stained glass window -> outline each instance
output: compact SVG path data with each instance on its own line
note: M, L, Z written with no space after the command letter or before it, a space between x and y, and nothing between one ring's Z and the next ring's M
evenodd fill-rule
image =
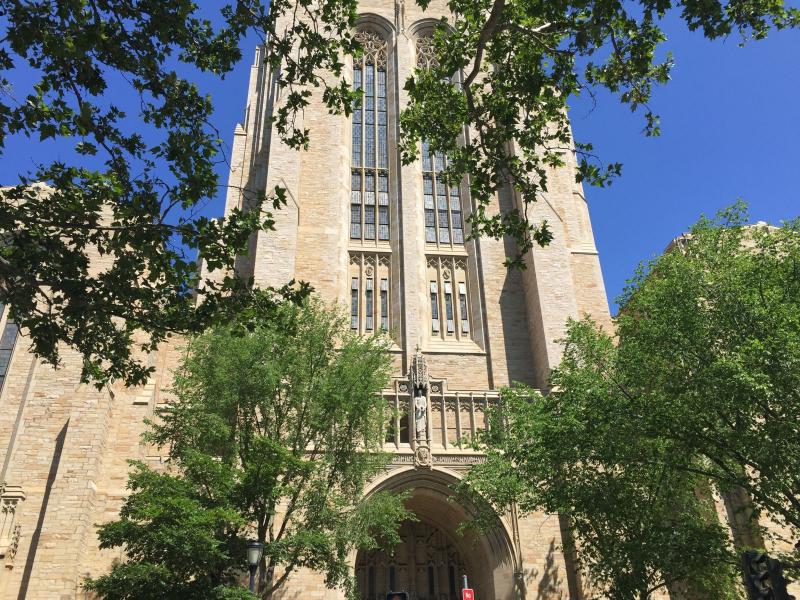
M387 50L386 42L374 33L359 31L356 36L363 48L363 55L355 61L353 72L353 89L362 93L360 99L355 102L352 120L352 164L353 174L351 188L351 239L372 240L389 240L390 228L388 159L388 135Z
M440 177L447 166L447 159L443 154L430 152L428 141L423 140L421 151L423 178L423 199L425 215L425 242L452 245L460 245L464 243L463 224L459 186L446 184ZM430 69L439 66L432 39L429 35L420 37L416 42L417 58L417 69ZM454 83L458 83L458 73L453 78Z
M459 185L449 185L441 178L442 171L447 167L446 157L438 153L431 153L428 142L423 140L422 147L423 184L423 203L425 215L425 236L426 242L432 243L460 245L464 243L463 224Z

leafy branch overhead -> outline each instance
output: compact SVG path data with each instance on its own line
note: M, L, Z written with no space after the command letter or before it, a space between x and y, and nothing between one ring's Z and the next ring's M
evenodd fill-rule
M84 380L142 382L150 371L137 353L151 349L172 332L196 332L253 304L252 285L234 272L235 257L246 253L250 234L273 227L270 213L285 202L284 191L241 189L241 208L215 221L201 215L202 208L222 190L215 168L227 162L220 134L213 125L213 101L199 88L200 75L224 77L241 58L244 35L257 33L284 99L272 117L280 138L294 148L307 148L310 136L298 119L316 91L330 111L348 114L355 99L345 68L347 57L360 51L353 34L359 7L356 0L241 0L224 5L212 21L192 0L79 0L71 2L0 0L0 152L6 152L11 137L58 144L60 160L40 163L7 184L0 207L0 302L11 306L16 322L31 336L35 352L53 364L61 359L60 343L77 350L84 359ZM531 217L531 204L547 192L550 169L570 163L572 150L578 152L577 180L605 186L621 171L618 163L603 165L592 154L591 144L572 141L566 110L572 96L606 87L634 110L644 109L647 134L658 134L658 120L647 104L654 85L668 81L671 60L656 58L663 35L658 24L669 11L679 12L687 27L713 39L735 33L744 38L764 38L770 29L797 26L798 12L772 0L684 1L555 0L451 0L447 5L454 16L442 20L434 36L435 65L405 82L411 101L401 115L400 153L405 162L414 160L420 139L450 156L447 176L455 181L467 176L476 208L471 218L472 236L514 237L519 254L509 263L524 267L523 254L535 244L547 244L553 235L546 223ZM515 190L515 209L493 214L489 199L506 186ZM30 90L15 90L16 72L34 73L36 80ZM125 107L107 101L111 87L128 91ZM44 181L52 190L30 187ZM207 265L201 272L195 254Z

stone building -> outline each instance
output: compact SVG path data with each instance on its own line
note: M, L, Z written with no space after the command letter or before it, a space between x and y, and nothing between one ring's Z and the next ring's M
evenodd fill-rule
M352 557L362 596L373 600L389 590L408 590L414 600L459 598L463 574L480 600L580 598L576 574L560 549L563 524L555 514L504 515L491 534L460 537L455 530L470 513L448 499L450 486L482 457L458 444L484 425L485 408L497 399L499 388L516 381L544 388L549 370L558 362L566 320L588 314L604 324L610 317L585 198L574 176L574 157L566 156L567 167L550 174L548 196L533 207L531 218L550 222L556 238L547 248L535 247L526 257L525 271L507 271L502 261L515 250L510 240L467 240L471 202L467 185L449 186L438 177L446 159L422 149L421 161L403 167L396 150L399 111L408 99L401 85L416 65L430 60L429 37L446 4L435 0L426 12L402 0L361 0L358 33L366 49L363 57L347 68L366 99L352 118L330 115L317 96L298 124L311 130L311 149L301 153L286 148L271 131L268 118L281 102L273 76L257 51L252 67L244 122L235 128L226 211L242 206L246 192L286 187L289 205L276 213L276 231L256 236L238 268L262 285L280 285L292 279L309 281L322 297L350 308L352 329L367 334L385 329L391 335L396 376L383 394L399 413L388 448L395 454L392 465L369 490L411 490L409 505L420 521L402 526L403 542L394 557L377 551ZM158 451L141 443L142 421L162 404L180 349L173 344L150 356L156 373L143 388L99 390L79 383L80 357L66 352L63 367L55 372L29 354L14 325L0 320L0 458L4 485L0 523L0 597L39 600L82 598L81 578L103 572L120 553L97 550L96 524L115 517L125 493L128 458L159 462ZM340 598L313 573L301 571L290 580L286 598ZM513 207L518 198L507 188L495 198L494 210Z

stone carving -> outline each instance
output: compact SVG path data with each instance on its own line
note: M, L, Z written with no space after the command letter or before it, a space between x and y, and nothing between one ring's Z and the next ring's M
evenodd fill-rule
M435 55L433 44L433 38L430 36L424 36L417 39L416 47L417 53L417 67L421 69L429 69L438 66L438 62Z
M414 458L414 463L416 467L421 468L432 468L432 458L430 450L426 444L422 444L417 447L415 451Z
M11 539L6 552L6 558L8 565L13 564L13 562L18 550L21 534L21 525L17 524L14 527L11 537Z
M419 346L417 346L413 357L409 375L410 384L415 391L418 389L422 389L423 393L427 391L429 383L428 377L427 364L424 357L421 352Z
M436 456L434 460L437 464L464 464L468 465L477 464L481 464L486 462L486 456L470 455L443 455L441 456Z
M405 34L405 9L404 0L395 0L395 26L401 33Z
M387 63L387 43L378 35L369 31L359 30L355 35L355 39L360 43L363 49L363 59L366 64L375 64L380 68L385 68Z
M427 414L428 406L427 393L429 384L427 366L425 359L418 345L409 370L409 380L413 394L413 404L415 428L415 443L414 463L416 467L431 468L432 460L428 439L428 423Z
M414 407L416 439L418 442L427 440L427 397L422 393L422 389L419 388L415 390Z
M13 559L15 553L18 545L20 534L20 526L15 523L16 517L16 513L19 503L25 500L26 495L20 486L7 485L4 481L0 487L0 558L5 557L9 560Z

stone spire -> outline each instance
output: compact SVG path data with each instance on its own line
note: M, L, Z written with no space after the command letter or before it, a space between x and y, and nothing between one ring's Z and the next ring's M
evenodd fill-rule
M412 360L410 369L408 374L412 390L412 391L421 390L427 395L428 385L429 387L428 373L426 361L420 350L419 344L417 345Z

